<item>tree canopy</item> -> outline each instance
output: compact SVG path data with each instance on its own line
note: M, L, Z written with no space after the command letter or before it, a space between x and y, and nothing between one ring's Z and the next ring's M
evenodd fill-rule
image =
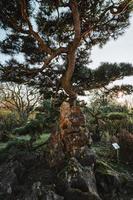
M110 38L116 39L123 34L125 30L129 25L129 20L132 7L132 0L115 0L117 1L109 0L44 0L46 1L38 0L30 1L32 0L8 0L5 5L5 0L1 0L0 3L1 10L0 17L0 28L6 31L6 36L0 43L0 47L1 53L8 54L12 58L5 63L0 65L1 69L1 80L11 80L17 82L29 81L43 84L44 88L47 86L51 87L54 92L59 90L61 87L70 97L75 97L77 93L81 93L84 89L88 89L100 85L105 85L110 81L125 75L129 75L133 74L133 70L132 66L128 64L113 65L103 64L101 67L94 71L86 68L90 61L90 53L93 46L98 45L102 47ZM18 55L23 59L20 61L16 60ZM78 74L78 79L75 80L74 74ZM108 65L111 66L107 69Z

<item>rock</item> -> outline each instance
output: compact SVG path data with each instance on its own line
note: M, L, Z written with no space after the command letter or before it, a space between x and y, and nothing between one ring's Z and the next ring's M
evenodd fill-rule
M63 197L58 195L54 192L52 191L48 191L48 193L47 191L42 199L43 200L62 200L65 198Z
M89 197L87 192L82 192L81 190L77 189L70 188L72 189L68 189L65 193L64 196L64 200L93 200L93 199Z
M23 175L25 170L21 163L20 163L17 161L11 161L8 163L6 163L0 166L0 198L1 200L3 195L7 200L18 187L18 183L21 178Z
M69 103L65 102L61 105L60 124L60 130L61 140L64 146L65 151L68 155L73 156L74 156L76 151L81 147L87 145L89 142L88 132L85 127L86 126L86 122L85 117L78 106L74 106L70 107Z
M58 174L57 185L57 193L62 194L60 195L65 194L65 200L81 200L79 199L88 200L92 199L95 200L100 200L100 198L98 195L96 185L95 177L93 171L91 167L84 167L78 162L76 158L75 159L74 157L70 159L67 166Z
M63 147L63 145L60 139L60 135L57 133L55 133L51 135L49 142L47 146L47 150L45 154L45 156L50 168L54 167L58 167L60 168L63 164L65 159L65 155Z
M75 156L76 158L82 166L89 166L94 167L94 166L96 162L96 156L94 152L91 150L93 149L91 149L87 146L83 146L85 147L81 147L76 153Z
M132 177L128 174L120 174L120 179L121 187L120 194L121 200L132 200L133 198L133 175Z
M96 167L95 175L97 184L98 192L102 198L107 200L112 199L112 200L115 199L119 198L121 186L119 174L115 171L108 165L102 161L97 161L96 164L95 169Z
M98 192L102 199L105 200L132 200L133 198L133 177L129 176L129 174L121 173L118 172L113 169L107 164L104 162L99 160L96 163L95 169L96 167L95 174L96 180Z
M34 188L34 191L29 195L27 195L22 199L27 200L41 200L39 199L44 200L64 200L64 197L62 197L55 193L54 191L50 190L42 189L38 187L40 186L36 186L39 188ZM34 184L36 184L35 182Z
M53 191L49 189L47 189L43 186L42 186L40 182L36 182L35 184L34 182L32 189L32 194L31 192L29 199L27 200L41 200L39 199L44 200L62 200L65 198L61 196L60 196Z

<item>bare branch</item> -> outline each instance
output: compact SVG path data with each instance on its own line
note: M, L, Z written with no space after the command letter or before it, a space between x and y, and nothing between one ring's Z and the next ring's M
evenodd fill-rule
M1 105L3 104L6 108L13 111L14 110L17 112L20 118L25 116L28 117L31 111L31 109L33 109L39 100L40 98L40 96L37 90L37 89L27 87L27 86L15 84L16 83L3 83L5 84L1 84L0 90L2 98L1 99ZM22 95L25 94L25 96Z

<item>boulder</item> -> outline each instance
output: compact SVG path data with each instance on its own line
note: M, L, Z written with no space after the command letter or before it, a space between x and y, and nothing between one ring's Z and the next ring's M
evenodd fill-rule
M14 192L17 188L18 190L18 183L20 179L21 179L23 175L25 170L22 164L17 161L11 161L9 162L4 164L0 166L0 199L3 200L7 199L9 198L10 200L10 197Z
M57 193L61 194L61 195L65 194L64 195L65 200L82 200L92 200L90 199L96 200L100 200L100 198L98 195L96 185L95 176L91 167L82 166L78 161L77 159L73 157L73 158L70 159L67 165L58 175L56 186L57 186Z
M64 200L64 197L61 196L55 193L55 191L50 189L50 188L45 187L40 183L42 182L35 182L32 187L32 192L28 195L27 195L23 198L26 200L41 200L39 199L44 200Z
M89 166L93 168L91 169L93 169L96 162L96 156L93 150L87 146L84 146L82 147L76 151L75 157L79 162L82 166Z

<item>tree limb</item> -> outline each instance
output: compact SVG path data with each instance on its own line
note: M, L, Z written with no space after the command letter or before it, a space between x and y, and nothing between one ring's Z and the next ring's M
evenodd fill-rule
M51 55L53 51L48 45L47 47L47 45L44 41L40 36L39 33L34 31L31 23L29 19L26 5L26 1L25 0L21 0L21 13L23 18L28 25L29 29L29 33L37 40L40 48L43 52L46 52Z

